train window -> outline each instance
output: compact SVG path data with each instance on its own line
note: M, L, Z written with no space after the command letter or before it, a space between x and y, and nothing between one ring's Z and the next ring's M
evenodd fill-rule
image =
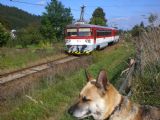
M91 36L91 32L90 28L79 28L79 32L78 35L81 36Z
M77 34L78 36L77 29L67 29L67 36L77 36Z
M112 31L110 30L98 30L97 32L97 36L108 36L112 35Z
M106 32L106 36L108 36L112 35L112 31L111 30L107 30Z

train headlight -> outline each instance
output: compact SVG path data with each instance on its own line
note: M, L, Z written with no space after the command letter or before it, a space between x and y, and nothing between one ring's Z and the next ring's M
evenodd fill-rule
M87 39L84 41L87 43L91 43L91 40Z

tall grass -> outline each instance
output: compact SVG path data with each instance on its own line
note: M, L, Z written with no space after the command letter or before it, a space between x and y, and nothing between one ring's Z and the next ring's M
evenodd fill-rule
M62 75L60 74L53 77L49 76L41 81L41 84L38 89L34 90L27 94L27 95L31 97L31 98L24 96L21 98L17 98L18 101L14 100L10 101L6 104L5 109L3 108L1 111L0 116L0 120L71 120L75 119L71 117L67 112L67 108L76 100L79 93L84 84L86 84L86 80L83 69L79 70L81 71L76 71L69 74ZM112 45L109 49L93 53L93 55L94 63L86 69L96 78L98 73L100 69L105 68L108 72L108 76L111 82L114 83L117 77L120 73L126 66L125 62L128 58L134 54L134 51L132 45L129 45L127 48L124 44L120 44L113 46Z
M140 34L141 35L133 39L134 42L136 46L136 52L138 65L141 67L139 67L142 73L144 70L144 68L150 69L152 70L155 65L156 68L156 65L160 64L160 29L159 27L155 28L154 28L150 27L152 28L143 29L143 32ZM152 65L155 64L154 66Z
M62 44L56 44L56 45L48 47L42 48L38 46L30 46L27 48L0 48L0 74L1 74L12 71L23 68L34 65L49 61L49 60L53 60L66 56L63 52L62 54Z
M133 82L132 90L133 92L132 99L142 104L159 105L160 105L160 63L160 28L149 28L145 30L144 29L140 36L135 39L134 39L136 47L136 61L137 59L136 71L135 76Z

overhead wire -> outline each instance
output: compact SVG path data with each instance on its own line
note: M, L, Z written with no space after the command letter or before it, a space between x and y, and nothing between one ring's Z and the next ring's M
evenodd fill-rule
M129 5L106 5L104 6L100 6L101 7L143 7L141 6L150 7L159 7L160 5L135 5L137 6ZM41 4L28 2L16 0L8 0L12 2L17 2L18 3L31 5L40 6L44 7L45 6L49 3L48 0L46 0L47 4L45 5L46 4ZM76 9L69 8L73 11L80 12L80 10ZM92 6L90 4L89 6L88 5L85 7L89 8L87 7L92 7L94 8L99 6ZM85 17L87 13L87 16L90 16L90 13L85 12Z
M159 7L160 5L156 4L157 5L152 4L154 5L110 5L100 6L102 5L98 6L99 5L95 6L89 6L91 5L88 6L87 4L87 7ZM26 4L31 5L44 6L46 6L44 4L40 4L28 2L16 0L10 0L8 1L14 2ZM49 3L47 0L46 1L46 3Z
M16 0L10 0L8 1L14 2L26 4L31 5L44 6L46 5L42 4L34 3L27 2Z
M10 0L8 1L15 2L25 4L32 5L41 6L45 6L47 5L34 3L27 2L16 0ZM71 9L70 7L71 10L80 12L80 10L76 9ZM49 2L46 0L47 4Z
M145 4L147 5L95 5L97 6L91 5L87 5L87 7L95 8L96 7L119 7L117 8L124 7L160 7L160 4L155 4L157 5L153 4L151 5Z

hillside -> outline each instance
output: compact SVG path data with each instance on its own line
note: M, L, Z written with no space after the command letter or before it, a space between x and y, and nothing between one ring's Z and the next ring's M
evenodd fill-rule
M11 7L0 4L0 21L6 28L11 29L17 29L22 28L26 26L30 23L34 22L38 23L36 22L40 23L40 21L41 17L39 16L33 15L26 12L22 10L15 7Z

